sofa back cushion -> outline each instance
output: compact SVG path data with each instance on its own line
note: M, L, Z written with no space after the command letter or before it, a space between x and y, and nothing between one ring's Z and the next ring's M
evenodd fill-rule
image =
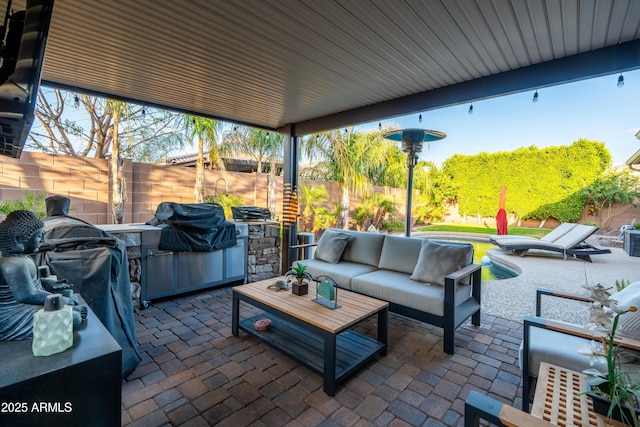
M334 264L338 263L351 237L349 234L344 233L333 230L326 230L319 240L314 253L314 259L316 259Z
M386 235L383 244L378 268L381 269L395 271L411 275L413 272L418 260L422 245L423 239L414 238L399 236Z
M415 268L411 277L412 280L438 285L444 286L445 276L455 272L460 269L473 263L473 254L474 250L472 245L467 243L435 241L436 240L423 240L420 252Z
M342 255L343 260L377 267L379 263L381 251L385 236L384 234L377 233L361 232L349 230L330 229L330 230L347 234L351 237Z

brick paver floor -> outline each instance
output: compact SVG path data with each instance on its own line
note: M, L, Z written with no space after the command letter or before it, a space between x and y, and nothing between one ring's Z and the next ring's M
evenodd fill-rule
M442 351L442 329L390 313L388 355L375 359L338 386L335 397L329 397L322 390L322 378L242 331L237 338L231 335L231 288L221 288L158 302L136 315L136 333L143 359L135 371L127 377L122 386L122 425L141 426L305 426L463 426L464 399L471 390L478 390L516 407L520 407L521 389L517 355L522 336L521 323L484 315L478 329L468 322L456 332L456 355L450 356ZM375 319L369 319L357 329L376 337ZM243 304L242 310L257 310Z

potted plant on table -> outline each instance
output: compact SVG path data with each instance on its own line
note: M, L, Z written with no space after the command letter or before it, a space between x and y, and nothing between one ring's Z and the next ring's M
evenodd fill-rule
M312 276L306 271L307 267L299 263L297 263L291 267L291 270L284 274L288 283L290 283L292 287L292 293L296 295L304 295L308 293L309 282L312 280Z
M587 286L593 302L590 308L590 320L599 337L599 341L593 341L579 350L580 353L590 356L590 362L592 366L597 358L604 358L606 362L607 372L601 372L593 367L582 372L588 376L587 383L591 386L591 390L586 392L593 400L594 410L610 419L615 419L627 424L639 427L638 417L640 413L639 405L640 401L640 384L635 383L629 373L622 368L621 361L624 352L622 348L615 344L616 333L620 316L630 312L634 312L638 309L632 306L628 307L618 306L616 299L611 299L608 290L600 284L593 286Z

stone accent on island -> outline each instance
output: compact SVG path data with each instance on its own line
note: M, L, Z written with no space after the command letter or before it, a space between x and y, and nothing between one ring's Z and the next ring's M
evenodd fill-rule
M280 223L271 221L256 221L254 222L248 222L249 229L248 260L248 282L253 282L276 277L281 275L281 246Z

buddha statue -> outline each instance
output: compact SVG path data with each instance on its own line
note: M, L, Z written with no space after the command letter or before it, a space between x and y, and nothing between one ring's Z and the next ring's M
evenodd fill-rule
M71 286L64 281L41 279L38 273L38 269L34 261L29 255L37 252L42 241L44 223L32 212L24 210L19 210L10 213L0 225L0 340L6 341L31 339L34 314L43 307L47 296L53 292L63 294L64 303L73 306L73 321L74 329L81 325L82 321L86 316L87 310L85 306L79 306L78 301L71 290Z

